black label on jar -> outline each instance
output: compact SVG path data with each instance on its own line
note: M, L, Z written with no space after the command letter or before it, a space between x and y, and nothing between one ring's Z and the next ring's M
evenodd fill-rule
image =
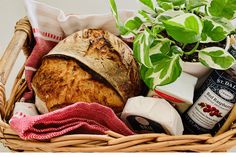
M185 126L190 132L201 133L207 133L211 132L211 131L217 123L221 121L231 110L233 106L236 101L236 81L234 81L232 77L225 71L220 71L214 70L209 77L195 95L195 100L194 98L195 103L193 105L184 116Z
M154 133L152 132L159 133L168 133L160 124L151 120L140 116L132 115L126 118L128 122L132 128L136 133Z
M228 50L229 53L235 58L236 58L236 45L232 45L234 46L230 46Z

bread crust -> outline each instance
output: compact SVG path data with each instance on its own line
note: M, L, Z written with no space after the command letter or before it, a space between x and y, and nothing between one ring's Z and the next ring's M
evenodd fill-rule
M119 94L110 87L104 83L96 79L90 74L84 70L77 64L75 60L71 59L66 59L60 58L54 57L56 58L48 58L44 60L41 66L36 74L33 79L32 83L34 88L37 95L42 101L46 102L46 105L49 111L52 111L59 108L63 107L76 102L97 102L106 106L111 107L114 111L119 112L123 109L124 103Z
M141 82L139 74L139 67L132 55L132 51L121 39L110 33L102 30L92 29L87 29L75 33L58 43L58 45L46 56L45 56L41 66L37 72L33 79L33 84L35 92L41 100L45 101L49 111L78 101L91 102L96 102L110 107L117 112L122 111L124 105L129 97L132 97L140 94L141 90Z

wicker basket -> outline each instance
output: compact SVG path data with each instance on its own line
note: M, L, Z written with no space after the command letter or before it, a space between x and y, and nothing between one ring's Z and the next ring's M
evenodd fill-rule
M0 138L2 143L6 146L15 151L32 151L61 152L145 152L160 152L183 151L209 152L216 151L226 151L230 148L236 145L236 124L232 125L230 130L214 137L209 134L195 135L190 135L172 136L164 134L158 134L154 133L150 134L143 134L128 136L124 136L108 130L107 135L100 135L78 134L60 136L44 142L38 141L24 141L12 130L7 122L10 118L12 114L15 102L18 102L27 86L25 81L22 77L24 71L24 67L22 67L17 76L9 100L6 101L4 87L14 63L21 49L24 50L26 57L31 53L29 53L34 44L30 23L26 18L22 18L16 25L16 31L0 62L0 114L1 112L0 121Z

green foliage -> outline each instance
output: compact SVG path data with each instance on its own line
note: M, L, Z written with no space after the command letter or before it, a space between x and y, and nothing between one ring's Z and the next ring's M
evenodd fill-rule
M123 37L135 37L133 44L134 57L141 64L141 77L148 87L152 89L156 86L166 85L173 82L181 75L182 69L182 61L181 57L184 55L190 55L194 53L198 53L199 61L204 65L211 68L224 70L230 68L235 63L235 59L226 51L222 48L218 47L208 47L201 50L199 46L200 43L205 44L223 41L231 33L236 30L236 28L231 25L231 20L236 17L236 0L138 0L145 6L146 10L139 10L138 15L128 20L123 25L120 21L114 0L110 0L110 5L118 28ZM189 52L183 51L188 44L195 45Z
M235 63L235 60L233 56L232 56L227 52L223 49L218 47L210 47L200 50L199 54L199 58L202 63L207 66L213 68L221 70L224 70L231 66Z
M174 5L171 3L165 2L163 2L159 4L161 8L163 8L165 10L170 10L174 8Z
M153 67L149 68L145 67L147 66L142 66L142 78L147 85L149 85L150 88L154 89L156 85L165 85L173 82L173 79L175 79L174 81L179 77L182 71L181 62L180 56L178 55L169 56L159 53L152 56L152 62L154 62L155 63Z
M152 36L148 30L147 28L146 30L138 35L137 36L134 41L134 45L133 49L134 51L134 55L137 61L147 67L151 67L153 66L151 60L149 56L150 51L150 47L153 41L153 37Z
M189 10L196 8L199 8L200 7L208 4L208 0L186 0L186 9Z
M171 3L176 6L177 6L181 5L185 3L185 0L157 0L159 4L160 3L164 3L162 2Z
M199 18L195 15L190 13L185 13L187 14L180 15L174 18L164 21L163 22L163 23L168 34L170 36L176 40L176 41L187 44L192 43L194 43L200 40L201 36L202 26L202 24Z
M206 17L202 19L204 27L203 26L202 37L202 42L218 42L224 40L229 33L233 30L233 27L230 21L224 18L212 17Z
M209 7L208 8L209 11L212 16L219 17L223 17L229 19L231 19L235 17L236 9L236 0L212 0Z

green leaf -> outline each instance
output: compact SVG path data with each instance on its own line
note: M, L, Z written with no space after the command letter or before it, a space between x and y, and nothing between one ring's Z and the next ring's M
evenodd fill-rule
M198 34L201 34L202 29L200 29L198 28L202 26L201 25L197 19L196 21L196 17L192 16L190 16L187 18L186 19L184 23L186 28L187 28L194 31Z
M224 18L212 17L205 17L203 20L203 25L204 25L202 33L202 37L201 42L218 42L224 40L227 36L233 29L233 27L230 21Z
M199 55L199 59L202 64L211 68L221 70L225 70L231 67L235 62L235 60L233 56L223 49L219 47L210 47L200 50Z
M171 41L166 40L168 41L163 42L161 47L160 50L162 53L166 54L170 51Z
M215 22L216 24L214 25L219 25L223 26L226 31L229 32L233 31L235 28L236 27L232 25L232 21L225 18L215 17L211 17L211 20Z
M152 56L152 60L155 62L155 66L152 68L148 68L142 67L141 70L141 74L142 78L147 86L152 89L154 89L156 85L157 86L160 86L169 84L177 80L177 78L181 75L182 69L180 56L179 55L175 55L171 57L161 54L156 54Z
M150 49L150 56L158 53L168 54L170 50L171 40L167 39L169 38L164 38L160 41L154 41L151 46Z
M200 18L195 15L191 13L185 13L187 14L180 15L176 17L166 21L163 21L163 23L169 36L170 36L176 40L176 41L187 44L194 43L200 41L201 38L202 26L203 28Z
M170 10L174 8L172 7L174 7L172 3L164 2L160 3L159 2L160 7L164 9L165 10Z
M131 38L133 37L139 33L143 25L143 21L138 17L137 16L133 17L129 19L125 22L124 27L126 31L127 32L124 32L120 35L124 38Z
M154 25L154 27L153 25L151 30L153 35L155 36L160 33L160 32L164 30L164 27L160 25Z
M234 18L236 14L235 15L236 11L236 0L212 0L209 7L208 8L209 13L213 16L220 17L224 17L230 20Z
M125 27L131 30L138 30L141 26L143 24L142 20L138 17L134 17L129 19L125 22Z
M142 64L147 67L151 67L153 66L150 58L150 47L153 41L153 37L150 32L146 29L145 28L144 32L143 32L136 36L136 37L133 44L133 48L134 56L138 62Z
M186 0L186 6L187 10L189 10L203 6L208 4L208 0Z
M152 24L153 24L155 19L151 16L152 15L148 13L143 10L139 10L138 12L138 16L142 21L144 25L148 26L152 26Z
M150 68L145 67L147 66L141 65L140 73L141 77L141 78L144 82L149 88L150 89L154 89L153 84L153 79L146 79L146 77L145 76L149 69Z
M154 54L161 53L160 48L161 50L162 43L159 41L154 40L154 41L150 47L149 56L150 54L150 56Z
M121 24L117 9L117 7L115 1L116 0L110 0L110 5L113 16L115 17L116 23L118 26Z
M170 57L177 54L180 55L184 54L183 53L182 49L179 47L175 45L173 46L171 46L171 41L169 39L165 38L164 37L163 41L156 42L155 45L154 43L150 49L150 56L152 56L156 54L160 53L164 55L170 56ZM156 62L154 61L152 60L152 62ZM152 57L151 59L153 59Z
M150 9L154 11L154 12L157 10L155 10L157 6L156 0L139 0L139 1Z
M175 6L178 6L184 4L186 0L157 0L159 4L161 2L166 2L171 3Z
M169 51L169 55L168 53L169 56L176 55L177 54L182 56L184 52L183 51L181 48L175 45L171 46L171 47Z
M153 64L154 65L152 68L154 68L154 66L156 66L158 63L159 62L161 62L159 61L165 59L169 59L172 57L162 53L157 53L150 56L150 57Z
M184 14L184 12L180 10L174 11L176 10L168 10L160 14L156 17L156 21L162 22L173 18L178 16Z
M120 20L118 13L117 8L115 1L116 0L111 0L109 1L110 3L111 10L116 22L116 26L119 30L122 35L127 33L128 31L123 25L121 21Z

